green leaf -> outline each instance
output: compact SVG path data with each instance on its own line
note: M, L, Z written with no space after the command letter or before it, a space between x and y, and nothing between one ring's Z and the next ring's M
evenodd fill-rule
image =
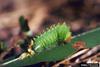
M61 60L67 57L73 55L71 54L75 53L75 49L71 47L73 46L72 45L76 42L81 40L85 42L86 42L86 46L90 48L92 47L100 44L100 36L99 38L100 34L100 27L96 29L90 31L74 37L73 38L71 42L64 45L62 45L52 49L52 50L42 52L42 53L34 55L34 56L26 58L27 59L19 60L15 61L4 66L11 67L16 67L29 65L44 61L54 61Z

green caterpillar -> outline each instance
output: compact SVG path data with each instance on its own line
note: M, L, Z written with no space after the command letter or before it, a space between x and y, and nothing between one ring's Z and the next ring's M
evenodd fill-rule
M42 35L38 36L36 37L38 38L34 38L34 44L33 49L37 52L41 52L41 51L50 49L59 45L57 44L61 44L60 43L65 41L65 40L71 36L71 33L69 27L64 23L62 24L58 24L54 26L51 27L48 31L43 33Z
M31 38L28 36L27 38L29 39L25 39L24 44L21 45L24 46L25 46L26 45L28 47L27 45L29 45L30 45L30 44L28 44L28 42L32 42L31 43L31 48L30 48L30 46L27 50L29 53L30 51L29 52L28 49L30 49L34 52L35 53L39 53L45 50L51 49L57 46L61 43L67 40L71 37L71 33L69 27L70 26L67 26L64 22L63 24L59 24L51 26L50 29L49 29L45 32L39 36L38 36ZM26 23L22 25L26 25L27 28L23 28L27 30L26 32L29 31L27 24ZM26 50L25 48L25 47L22 48ZM20 23L21 25L21 22ZM24 31L25 33L25 30Z

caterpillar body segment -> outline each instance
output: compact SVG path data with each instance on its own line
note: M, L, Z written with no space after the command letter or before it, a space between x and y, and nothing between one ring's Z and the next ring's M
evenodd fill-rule
M57 29L58 33L59 41L63 41L67 39L67 38L71 36L71 33L69 28L64 22L60 27L59 25Z

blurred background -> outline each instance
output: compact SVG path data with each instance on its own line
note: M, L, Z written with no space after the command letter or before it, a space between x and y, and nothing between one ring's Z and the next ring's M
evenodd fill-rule
M93 29L97 27L100 27L100 0L0 0L0 41L3 41L6 45L5 49L6 48L7 48L6 51L2 52L2 49L0 52L0 62L2 62L6 55L8 56L10 51L11 53L14 50L15 53L13 54L20 54L20 52L21 52L19 47L13 44L20 38L19 32L20 33L19 21L19 17L22 16L24 16L29 21L28 24L32 32L37 34L41 32L46 28L54 24L66 22L71 27L72 35L76 35L89 30Z

